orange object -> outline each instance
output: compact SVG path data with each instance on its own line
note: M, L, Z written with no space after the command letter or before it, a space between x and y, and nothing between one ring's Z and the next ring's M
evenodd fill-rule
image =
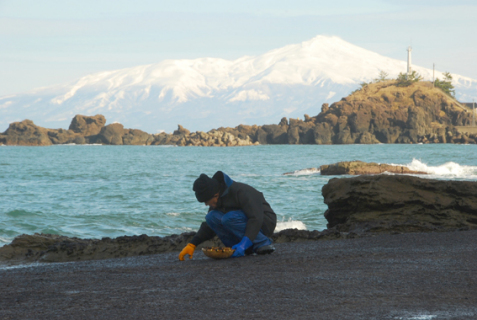
M189 255L189 259L191 259L193 258L193 254L195 250L196 246L191 243L188 243L186 247L184 247L182 251L181 251L179 255L179 259L180 261L184 261L184 256L188 254Z
M222 247L204 247L206 248L202 248L202 250L206 256L207 256L214 259L222 259L229 258L235 251L235 250L228 247L220 248Z

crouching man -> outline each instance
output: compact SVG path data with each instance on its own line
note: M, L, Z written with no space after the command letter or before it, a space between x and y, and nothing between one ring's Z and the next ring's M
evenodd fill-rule
M232 257L239 257L253 253L260 254L268 254L276 251L270 238L276 228L276 215L261 192L246 184L234 181L228 176L219 170L212 178L204 174L194 181L193 187L197 200L210 207L206 217L206 221L201 224L200 228L189 244L179 253L179 260L183 261L186 254L191 260L197 245L213 238L216 234L226 247L232 247L235 251Z

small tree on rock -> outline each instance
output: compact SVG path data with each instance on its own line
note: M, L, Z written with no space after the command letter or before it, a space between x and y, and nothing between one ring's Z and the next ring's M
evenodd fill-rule
M434 85L439 88L447 94L451 96L455 96L455 92L454 87L452 84L452 75L448 72L444 72L443 75L444 76L444 80L440 80L439 78L436 78Z
M415 71L413 71L409 74L406 74L401 72L398 76L396 80L397 80L397 86L400 87L406 87L410 85L423 79L423 78L420 74Z
M378 78L374 79L374 82L381 82L389 80L387 77L390 75L386 72L382 70L381 70L378 76Z

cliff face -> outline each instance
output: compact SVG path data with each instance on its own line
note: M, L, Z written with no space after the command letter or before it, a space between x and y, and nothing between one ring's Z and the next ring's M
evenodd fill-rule
M369 85L331 105L323 104L321 113L314 117L305 115L304 120L282 118L279 124L257 126L241 125L234 128L220 128L205 132L191 132L179 125L178 130L171 134L151 134L135 129L126 129L119 123L105 125L106 119L101 114L93 117L76 115L68 130L60 129L47 129L35 126L31 120L13 123L0 137L0 144L13 145L45 145L71 143L94 143L118 145L167 145L190 146L244 146L258 144L357 144L390 143L477 143L477 133L459 133L455 126L469 126L473 118L470 110L436 88L429 82L418 82L406 87L396 87L396 81L390 80Z

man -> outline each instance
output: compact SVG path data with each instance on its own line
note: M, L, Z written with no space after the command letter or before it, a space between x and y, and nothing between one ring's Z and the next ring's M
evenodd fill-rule
M191 260L196 246L210 239L217 235L226 247L232 247L235 251L232 257L240 257L251 253L264 254L272 253L275 249L270 238L276 226L276 215L265 199L262 193L247 184L235 182L228 176L219 170L212 178L202 173L199 178L195 180L193 187L197 200L210 207L206 217L206 222L202 223L199 230L188 245L179 253L179 260L183 261L186 254Z

